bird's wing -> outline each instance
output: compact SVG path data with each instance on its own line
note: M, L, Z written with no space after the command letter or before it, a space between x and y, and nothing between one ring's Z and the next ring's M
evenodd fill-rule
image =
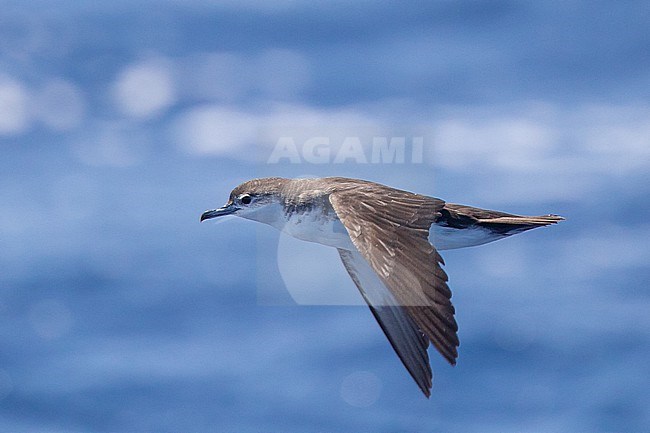
M348 232L355 247L392 294L397 306L402 306L415 323L447 361L454 365L456 361L459 342L457 335L458 328L454 316L455 311L451 301L451 292L447 284L448 277L441 266L444 261L428 240L430 226L444 205L442 200L388 188L380 190L364 191L364 187L332 192L329 197L330 203Z
M392 294L358 251L338 249L342 261L347 271L368 304L371 311L400 359L424 394L429 397L432 384L432 376L427 349L429 343L427 338L417 327L404 308L396 306L396 302Z

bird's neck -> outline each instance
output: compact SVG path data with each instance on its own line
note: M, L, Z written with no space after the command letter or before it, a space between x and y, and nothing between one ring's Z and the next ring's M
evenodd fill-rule
M306 201L289 200L269 205L257 212L245 217L270 225L283 232L299 239L339 248L350 249L352 244L345 228L327 200L312 200Z

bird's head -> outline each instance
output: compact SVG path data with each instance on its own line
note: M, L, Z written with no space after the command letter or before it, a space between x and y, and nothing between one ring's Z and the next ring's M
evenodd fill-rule
M226 215L233 215L261 222L270 223L277 217L278 211L282 206L281 188L290 180L279 178L265 178L261 179L256 179L245 182L233 189L226 204L219 208L205 211L201 216L200 220L203 221Z

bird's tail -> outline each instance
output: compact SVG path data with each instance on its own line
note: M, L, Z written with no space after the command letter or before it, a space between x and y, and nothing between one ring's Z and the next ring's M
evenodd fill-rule
M499 232L511 234L549 225L557 223L565 219L559 215L549 214L550 215L534 216L520 216L516 215L500 216L492 218L479 218L476 224Z

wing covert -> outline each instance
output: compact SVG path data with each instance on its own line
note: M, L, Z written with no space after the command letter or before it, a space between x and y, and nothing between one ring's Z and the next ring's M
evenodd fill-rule
M355 247L393 295L394 302L405 309L410 317L448 362L455 365L459 343L457 335L458 328L454 316L455 311L451 301L451 292L447 284L448 277L441 266L445 262L428 240L430 226L445 204L442 200L385 187L380 192L374 183L371 190L364 191L365 187L361 187L332 192L329 197L330 203L348 232Z

